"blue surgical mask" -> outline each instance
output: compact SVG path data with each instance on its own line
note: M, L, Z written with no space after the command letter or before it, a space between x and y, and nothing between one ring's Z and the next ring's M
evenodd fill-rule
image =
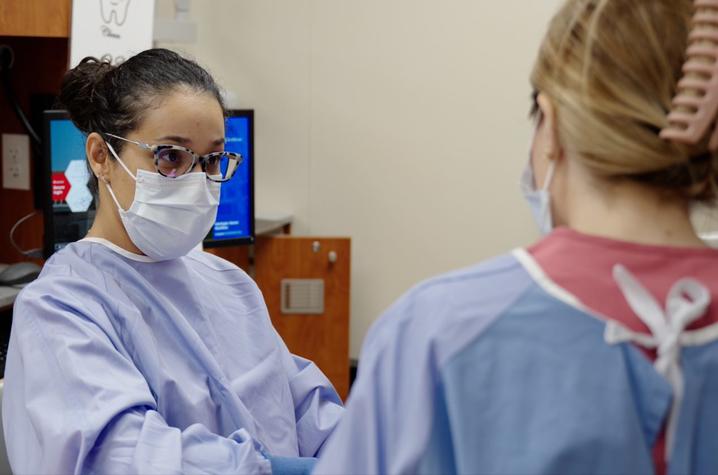
M551 208L549 188L553 179L556 163L552 160L547 172L546 179L541 189L537 189L530 159L523 173L521 179L521 186L522 192L531 209L532 213L541 233L545 235L549 234L553 229L553 221L551 212Z

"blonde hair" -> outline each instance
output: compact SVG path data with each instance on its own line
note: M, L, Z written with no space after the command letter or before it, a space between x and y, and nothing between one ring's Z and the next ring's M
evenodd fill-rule
M687 198L708 201L715 197L718 172L718 160L704 150L692 149L661 139L658 133L669 124L667 117L682 72L694 8L692 0L567 0L553 19L542 45L531 78L535 89L546 94L556 106L559 136L564 146L571 150L592 173L603 178L630 178L661 188L679 192Z

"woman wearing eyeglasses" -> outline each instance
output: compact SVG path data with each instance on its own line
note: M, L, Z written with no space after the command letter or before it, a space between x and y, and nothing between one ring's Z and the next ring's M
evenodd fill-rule
M14 473L282 473L288 470L308 470L312 462L297 457L316 457L342 414L341 402L326 377L310 362L291 355L271 324L263 298L253 281L239 268L217 257L192 250L208 232L216 216L221 183L230 179L243 157L224 151L224 108L218 87L206 70L168 50L147 50L117 67L89 58L65 75L60 98L78 128L87 134L86 152L92 188L98 199L96 218L86 238L63 249L46 262L42 275L17 297L5 379L3 414L9 456Z

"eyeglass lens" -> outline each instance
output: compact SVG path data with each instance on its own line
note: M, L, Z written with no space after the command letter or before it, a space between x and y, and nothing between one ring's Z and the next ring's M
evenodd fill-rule
M234 157L224 153L219 153L208 156L205 162L205 172L210 176L220 176L222 180L225 180L232 177L239 163L237 159Z
M193 162L193 155L186 151L174 149L161 149L163 150L158 150L156 154L158 171L165 176L173 178L187 173L191 169Z
M193 163L193 154L187 151L174 149L164 149L157 151L156 155L157 159L157 166L160 173L168 177L174 178L183 175L191 170ZM205 173L210 177L220 180L226 180L232 177L239 163L236 157L225 153L215 153L210 155L205 159L204 166Z

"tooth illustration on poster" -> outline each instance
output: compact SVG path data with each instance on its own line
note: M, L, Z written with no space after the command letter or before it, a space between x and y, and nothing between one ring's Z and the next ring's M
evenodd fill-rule
M131 0L101 0L101 15L104 22L107 23L113 22L120 27L124 24L127 17L128 8Z
M155 4L155 0L73 0L70 63L70 67L76 66L84 57L91 56L109 61L114 64L118 64L141 51L152 47Z

